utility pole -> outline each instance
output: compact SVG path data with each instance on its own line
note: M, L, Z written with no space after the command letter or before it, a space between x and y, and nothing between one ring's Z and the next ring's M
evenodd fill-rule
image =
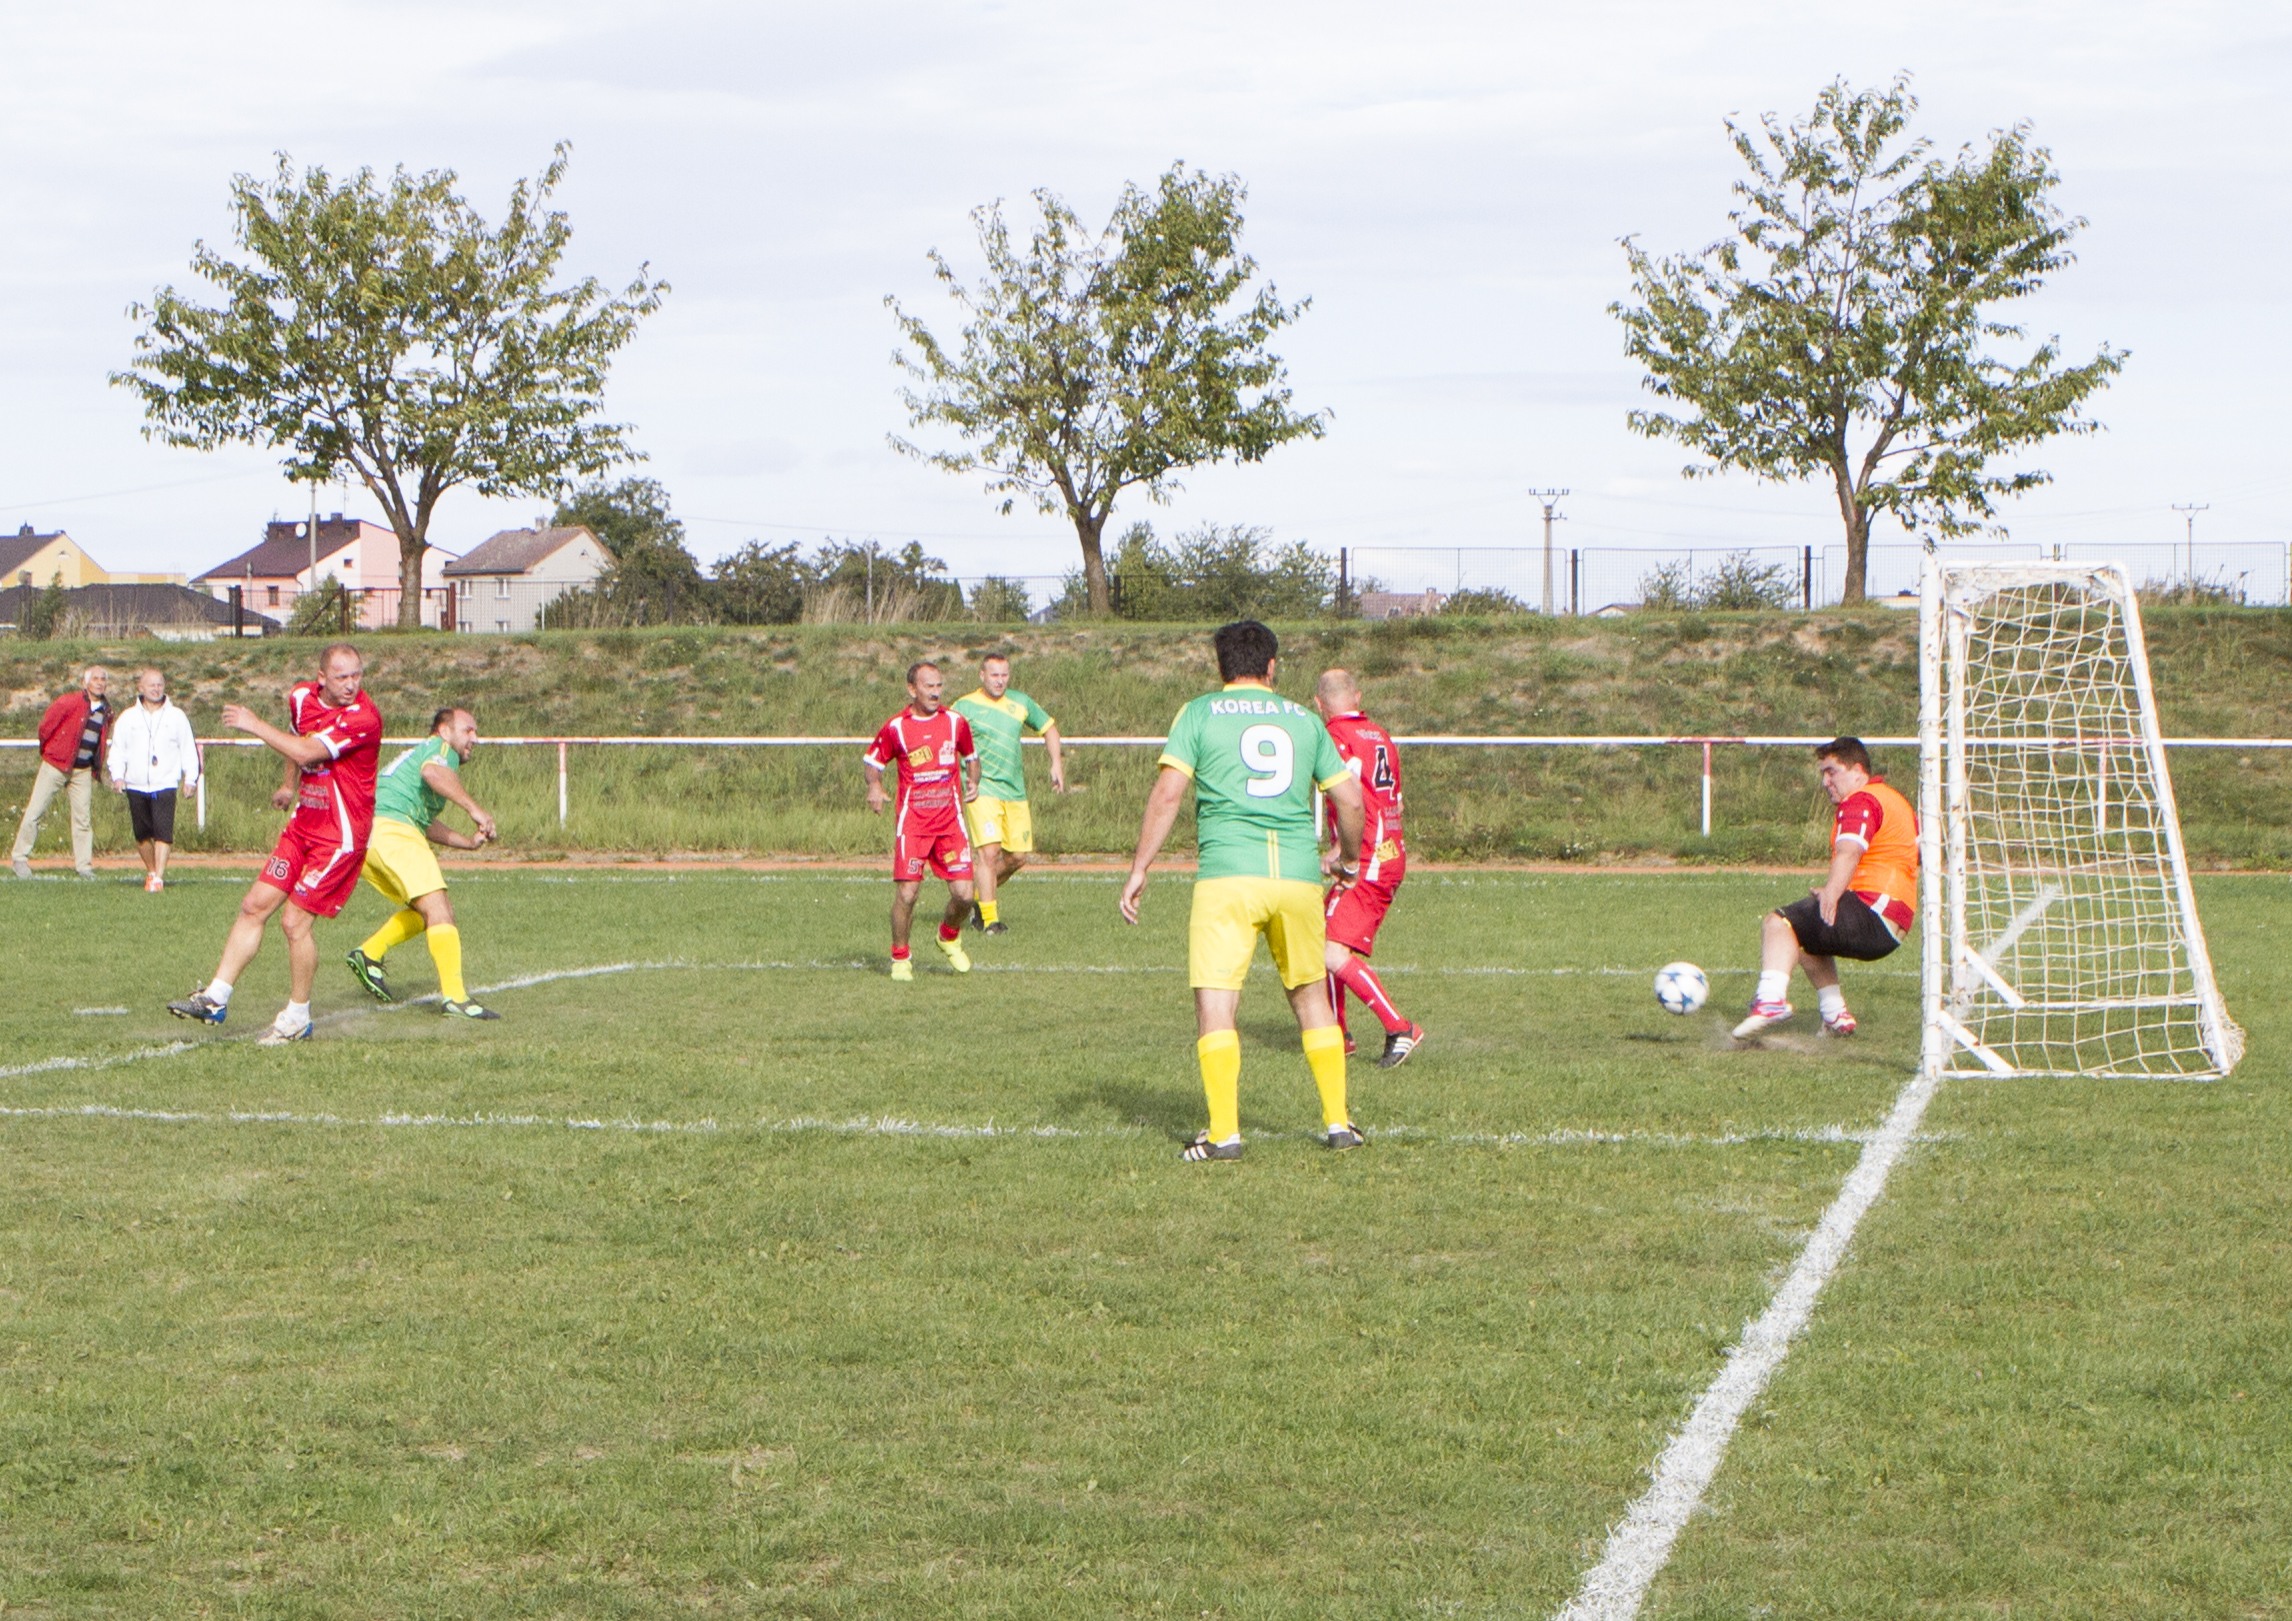
M1531 490L1527 493L1543 507L1543 553L1542 612L1549 617L1555 612L1553 524L1564 516L1558 512L1558 502L1570 493L1567 488Z
M2209 509L2209 503L2173 503L2173 510L2184 515L2186 530L2188 557L2188 581L2193 586L2195 578L2193 529L2195 514Z

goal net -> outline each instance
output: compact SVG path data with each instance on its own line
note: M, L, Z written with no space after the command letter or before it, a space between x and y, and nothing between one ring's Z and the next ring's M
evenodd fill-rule
M2135 595L2120 565L1954 563L1928 558L1922 593L1920 759L1924 1060L1930 1073L2204 1078L2225 1075L2238 1062L2244 1041L2219 996L2197 911L2163 747Z

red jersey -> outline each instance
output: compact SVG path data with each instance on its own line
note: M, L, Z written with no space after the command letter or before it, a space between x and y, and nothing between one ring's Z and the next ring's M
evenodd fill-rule
M962 766L978 756L969 722L948 708L927 717L918 716L909 707L886 722L862 757L884 771L897 767L896 806L898 828L907 832L943 826L961 829Z
M1402 786L1397 747L1384 728L1358 711L1330 718L1326 724L1339 755L1361 786L1364 802L1364 826L1361 849L1361 879L1369 884L1379 882L1386 868L1405 865Z
M1842 845L1858 845L1862 853L1849 881L1851 889L1876 911L1899 941L1913 925L1917 895L1918 851L1916 814L1902 795L1880 780L1874 779L1837 806L1832 845L1834 852Z
M317 736L330 752L327 761L301 768L299 801L294 820L311 833L336 835L343 843L364 849L373 823L379 752L384 726L377 707L361 689L345 707L327 705L320 682L306 680L291 689L288 702L290 725L299 736Z

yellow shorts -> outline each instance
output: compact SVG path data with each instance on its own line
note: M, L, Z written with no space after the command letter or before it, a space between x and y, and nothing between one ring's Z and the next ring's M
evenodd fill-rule
M1321 978L1325 972L1325 929L1322 893L1318 884L1297 880L1253 877L1216 877L1195 882L1189 930L1189 980L1191 987L1240 991L1244 985L1260 933L1265 938L1285 989L1293 990Z
M1028 801L999 799L982 794L966 806L974 845L996 844L1010 854L1027 854L1035 849Z
M448 887L429 841L421 831L393 818L376 818L365 857L364 876L385 897L402 908L422 896Z

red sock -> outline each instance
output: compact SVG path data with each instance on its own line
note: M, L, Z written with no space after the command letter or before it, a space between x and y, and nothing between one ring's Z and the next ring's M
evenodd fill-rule
M1333 971L1333 976L1358 996L1378 1019L1388 1033L1404 1032L1410 1028L1409 1021L1402 1017L1392 1004L1382 985L1365 960L1355 955L1348 955L1341 966Z
M1342 982L1334 972L1326 974L1326 989L1339 1031L1347 1033L1345 990Z
M938 934L939 939L944 942L951 942L960 938L961 931L958 926L951 925L943 921L939 927Z
M910 956L910 948L905 945L894 945L891 950L891 956L894 961L907 960Z

